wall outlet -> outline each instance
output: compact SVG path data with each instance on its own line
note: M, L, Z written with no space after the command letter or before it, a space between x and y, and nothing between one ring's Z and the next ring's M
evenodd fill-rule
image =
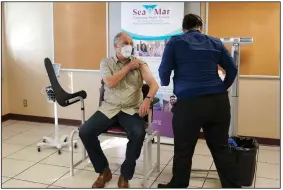
M26 99L24 99L23 102L23 106L26 107L28 106L28 103Z

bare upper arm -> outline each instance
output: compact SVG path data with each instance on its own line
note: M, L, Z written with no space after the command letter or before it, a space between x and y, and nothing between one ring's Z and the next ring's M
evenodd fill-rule
M143 80L150 86L150 85L156 83L157 85L157 83L152 73L147 65L148 64L142 63L140 65L140 69Z

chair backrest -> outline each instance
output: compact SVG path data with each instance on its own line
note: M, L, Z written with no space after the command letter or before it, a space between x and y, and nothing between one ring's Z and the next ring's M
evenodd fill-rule
M55 95L56 100L58 103L59 104L65 104L64 99L62 96L62 94L68 94L64 90L59 83L54 70L51 60L49 58L45 58L44 61L45 66L50 82Z
M100 95L99 100L99 106L101 106L101 105L104 100L104 93L105 91L104 86L104 82L102 79L101 81ZM143 84L142 89L143 97L144 99L147 95L149 91L149 87L148 84Z

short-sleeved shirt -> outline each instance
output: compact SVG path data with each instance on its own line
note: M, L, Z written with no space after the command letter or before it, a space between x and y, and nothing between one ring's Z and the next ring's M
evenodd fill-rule
M143 80L140 69L136 69L127 73L126 75L120 82L116 87L112 88L107 87L107 85L104 85L105 92L104 93L104 100L99 108L99 112L100 111L109 118L111 118L118 114L121 111L130 115L135 115L133 114L138 113L139 107L143 101L143 97L142 90ZM108 58L101 59L100 67L100 71L102 75L102 78L112 75L121 70L123 66L130 63L130 59L124 63L118 60L116 56ZM140 66L148 66L144 62L138 59Z

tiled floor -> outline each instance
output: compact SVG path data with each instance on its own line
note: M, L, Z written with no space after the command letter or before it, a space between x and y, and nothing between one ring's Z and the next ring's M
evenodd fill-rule
M8 120L2 124L2 188L90 188L97 176L92 167L87 161L79 165L75 170L75 175L71 178L68 170L69 162L69 152L65 148L60 156L55 149L45 149L41 152L37 152L36 146L38 142L41 142L43 135L53 136L53 125ZM280 188L280 147L274 147L260 146L258 167L256 175L255 188ZM100 136L102 146L110 164L110 168L114 174L113 178L109 184L107 184L107 188L117 188L117 182L119 175L119 169L125 156L125 146L128 140L124 139L107 137ZM158 183L163 182L167 182L171 178L173 146L161 145L161 173L154 172L148 181L148 187L156 188ZM211 155L204 141L199 139L193 160L193 169L215 170ZM190 188L220 188L221 186L218 179L206 179L206 177L217 178L217 173L212 171L208 172L192 172L192 177L190 181ZM134 177L130 182L131 188L140 188L142 179L143 156L141 156L137 163L136 171ZM60 132L63 134L69 134L75 127L60 126ZM74 159L76 160L80 159L81 143L76 151ZM157 147L153 147L155 152Z

